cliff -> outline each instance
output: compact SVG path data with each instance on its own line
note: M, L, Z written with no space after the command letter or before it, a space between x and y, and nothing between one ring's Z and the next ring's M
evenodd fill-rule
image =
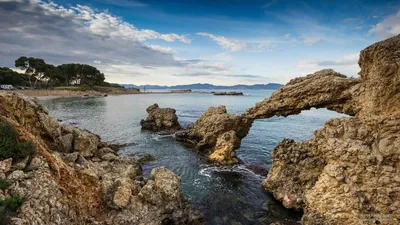
M6 202L14 196L21 196L24 200L22 205L15 214L10 214L8 219L2 217L2 222L13 224L202 224L202 218L182 196L179 177L162 167L153 169L150 179L144 177L139 163L133 159L119 156L116 151L118 147L109 143L102 142L98 136L87 131L66 125L62 125L48 115L47 110L42 107L36 99L28 98L18 94L8 94L0 92L0 107L1 125L10 127L18 133L18 140L31 142L36 150L35 154L23 159L12 158L0 161L0 177L3 183L9 183L9 185L4 185L0 191L0 202Z

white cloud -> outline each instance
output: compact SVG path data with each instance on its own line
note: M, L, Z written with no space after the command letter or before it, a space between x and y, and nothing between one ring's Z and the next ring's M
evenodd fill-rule
M157 51L159 51L165 53L172 54L177 52L173 49L169 47L164 47L156 45L147 45L151 48Z
M383 39L394 36L400 34L400 9L396 14L388 16L384 20L377 24L371 29L369 30L369 34L376 34L379 39Z
M191 43L191 40L185 35L169 34L162 34L159 38L161 39L169 42L180 41L184 43Z
M160 84L182 83L182 77L178 78L171 75L175 74L193 72L219 74L235 74L235 65L228 64L222 61L222 58L229 59L229 55L220 55L221 62L216 62L212 60L190 59L180 59L175 56L175 50L159 43L156 45L147 43L145 40L158 39L170 42L176 41L187 43L191 41L187 36L171 33L162 33L149 29L140 29L105 11L98 11L90 7L80 5L64 7L54 3L34 0L8 1L0 0L0 27L7 32L0 32L0 62L4 62L3 66L12 67L15 59L22 55L32 56L42 58L48 63L56 65L64 63L84 63L94 65L106 75L106 81L124 83L148 83L148 81ZM190 77L187 82L199 82L203 78L194 78ZM222 83L228 81L210 78L209 82L215 81ZM238 82L233 79L228 82Z
M63 12L68 11L70 15L70 13L74 13L74 19L83 21L87 25L87 29L94 34L106 37L117 37L127 39L131 39L135 40L144 41L150 39L159 39L164 40L170 42L179 41L183 43L191 43L191 40L184 35L179 35L174 33L164 34L159 33L153 30L145 29L137 29L135 26L124 21L120 18L110 14L107 12L96 12L91 8L87 6L78 5L75 7L71 7L72 11L59 6L52 3L45 3L41 2L42 5L47 8L48 11L52 12L63 11Z
M313 44L319 42L323 40L322 37L318 36L303 36L302 39L303 37L303 42L306 44Z
M289 33L284 35L285 38L288 38L292 35Z
M227 38L223 36L216 36L212 34L201 32L200 32L196 34L198 35L211 38L214 41L222 47L232 52L236 52L244 49L245 47L246 49L246 43L243 42L239 40L231 39Z
M271 51L270 44L268 41L260 42L247 42L239 40L227 38L223 36L216 36L212 34L203 32L200 32L195 34L210 38L223 48L231 52L245 51L250 52L260 52Z

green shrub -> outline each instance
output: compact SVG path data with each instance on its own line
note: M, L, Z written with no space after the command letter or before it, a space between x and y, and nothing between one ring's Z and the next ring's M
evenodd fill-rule
M10 183L6 180L2 178L0 178L0 189L3 190L7 189L10 185Z
M0 117L0 160L4 160L9 158L18 159L23 159L28 156L32 156L35 152L35 146L30 142L20 142L18 139L19 135L16 129L10 124L6 121Z
M1 201L0 202L0 206L2 206L8 211L14 212L18 210L18 209L24 202L24 198L17 194L13 194L12 196Z
M1 201L0 202L0 225L6 225L10 224L10 217L16 214L16 213L20 206L21 207L24 202L24 198L17 194L13 194L12 196Z

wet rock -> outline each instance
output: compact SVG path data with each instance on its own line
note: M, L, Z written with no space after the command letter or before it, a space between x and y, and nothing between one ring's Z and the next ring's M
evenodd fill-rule
M250 170L256 174L263 176L267 176L268 173L265 167L257 164L252 164L254 163L247 165L245 165L246 168Z
M138 161L138 162L142 164L144 163L156 161L156 160L152 155L148 154L143 154L145 155L139 156Z
M146 110L148 112L148 116L146 120L142 120L140 123L142 127L142 129L154 131L176 131L181 129L181 127L178 121L178 117L176 115L176 110L171 108L161 108L156 104L153 105L148 107Z

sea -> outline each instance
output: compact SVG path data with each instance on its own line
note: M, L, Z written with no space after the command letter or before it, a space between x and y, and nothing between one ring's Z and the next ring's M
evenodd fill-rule
M321 128L328 119L346 116L324 109L313 109L304 111L300 114L286 117L274 117L255 121L247 137L242 140L241 146L236 152L241 164L232 166L218 166L208 163L205 154L190 148L175 140L173 135L162 135L155 133L141 130L140 120L147 117L146 107L156 103L161 107L169 107L175 109L181 125L185 126L196 121L208 107L225 105L228 113L237 114L244 113L247 109L271 95L274 90L221 90L225 91L242 91L245 96L215 96L211 94L198 93L184 94L145 94L96 97L40 98L42 104L49 109L50 115L61 121L90 131L99 135L105 141L122 144L129 143L129 145L121 149L119 153L133 157L139 157L150 153L156 161L144 163L143 168L145 176L149 176L152 169L159 166L163 166L172 171L180 177L184 196L204 215L205 223L210 225L269 224L276 221L289 220L299 221L303 212L287 209L269 193L261 188L261 183L265 178L265 174L252 172L249 167L265 168L265 173L271 168L272 162L270 155L275 146L285 138L293 139L298 141L309 139L313 136L313 131Z

